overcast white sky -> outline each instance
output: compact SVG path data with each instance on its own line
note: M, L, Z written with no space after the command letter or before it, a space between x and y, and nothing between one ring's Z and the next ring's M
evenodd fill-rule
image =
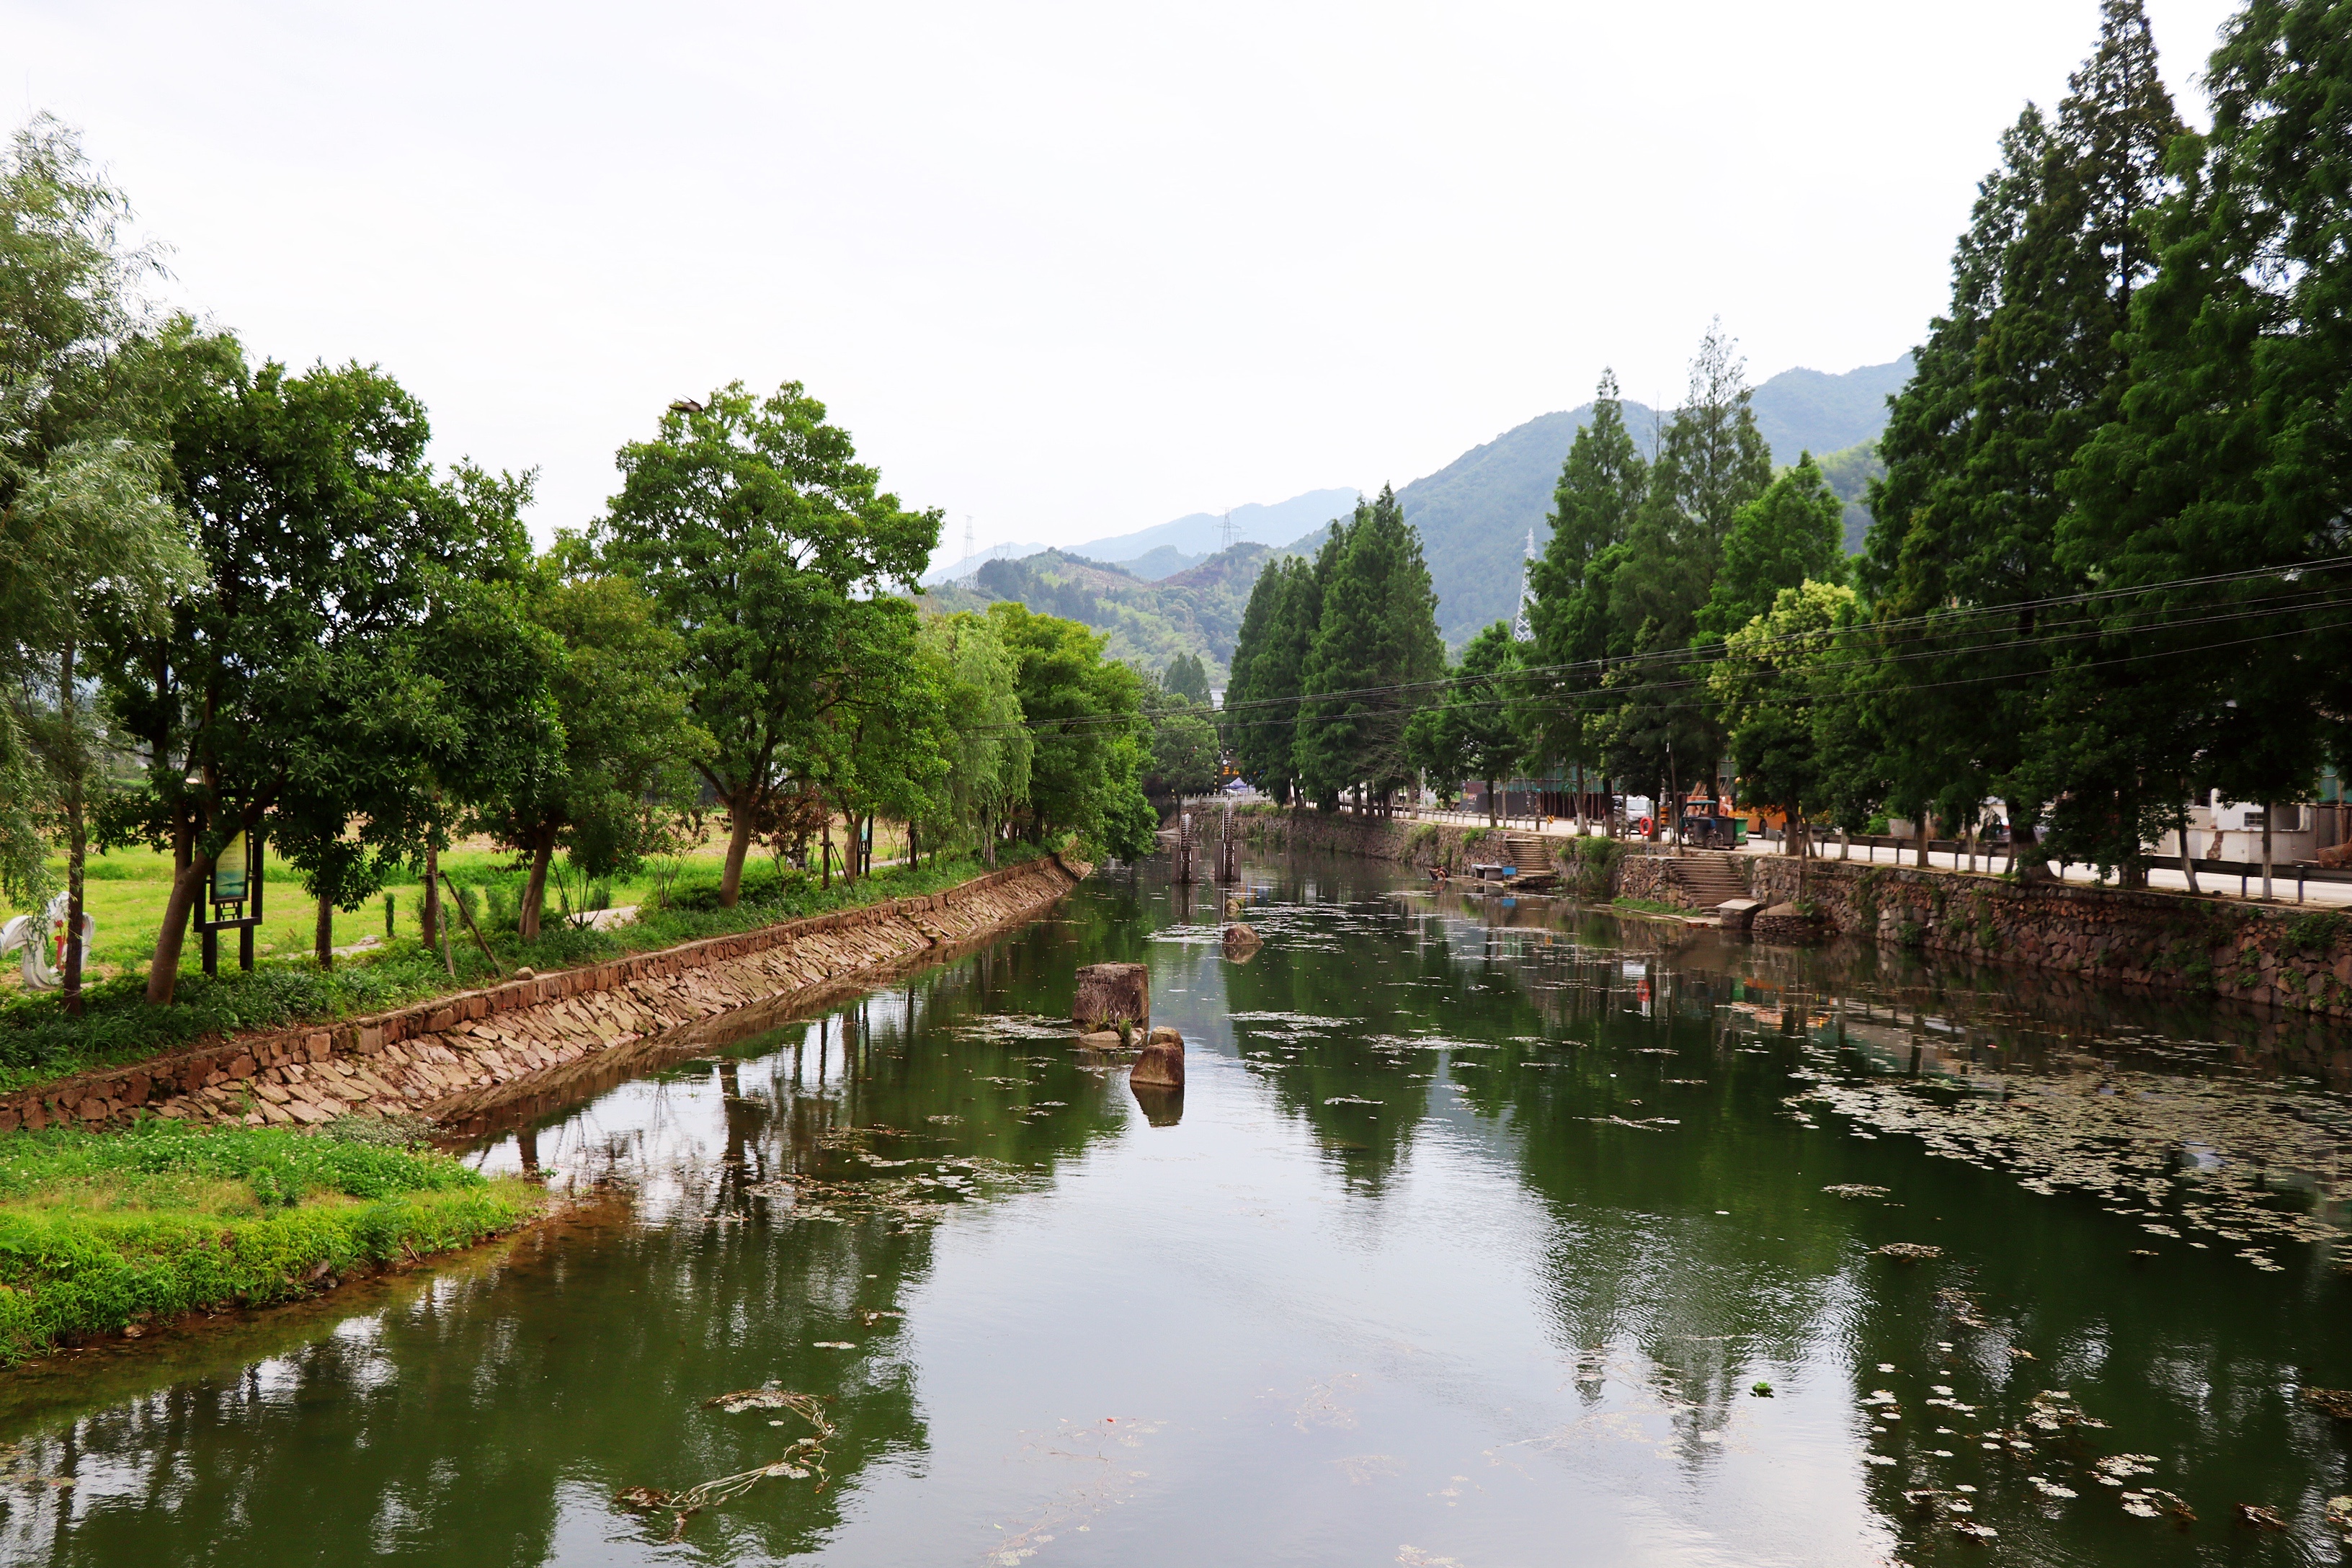
M1793 364L1836 372L1899 354L1944 300L1949 248L2002 129L2028 98L2053 103L2096 33L2097 0L1644 5L147 5L0 1L0 91L73 122L173 253L173 295L282 360L380 363L427 402L441 457L541 471L536 531L584 522L613 488L612 453L673 400L726 382L804 381L908 503L944 508L951 553L971 513L980 540L1067 542L1323 486L1404 483L1533 415L1582 402L1606 363L1633 396L1672 403L1707 319L1719 312L1759 380ZM2203 121L2191 82L2231 7L2224 0L2147 0L2183 112Z

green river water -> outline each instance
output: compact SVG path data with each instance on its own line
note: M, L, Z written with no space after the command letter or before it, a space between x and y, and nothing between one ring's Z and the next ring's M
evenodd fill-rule
M1390 1564L2336 1563L2351 1432L2303 1393L2352 1387L2351 1287L2336 1243L2345 1058L2332 1032L2083 989L2023 971L1957 971L1871 952L1771 950L1541 902L1469 899L1361 862L1251 866L1248 915L1267 946L1238 964L1217 946L1218 894L1115 873L1088 881L1038 923L850 1005L698 1054L486 1138L467 1154L493 1171L533 1164L577 1204L509 1244L293 1309L61 1353L0 1377L0 1562L62 1565L348 1563ZM1155 1018L1185 1035L1190 1081L1180 1100L1147 1103L1060 1023L1080 963L1147 962ZM626 1488L674 1491L791 1460L687 1521L615 1501ZM777 1398L708 1403L761 1388L817 1395L831 1435L813 1458L803 1411Z

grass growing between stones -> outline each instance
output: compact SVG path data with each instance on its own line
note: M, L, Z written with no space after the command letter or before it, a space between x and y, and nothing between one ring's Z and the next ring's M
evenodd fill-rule
M448 956L457 973L452 978L441 954L410 935L322 972L306 955L262 961L250 974L236 971L232 942L218 977L184 973L171 1007L149 1007L143 1000L143 973L131 973L88 987L81 1018L65 1016L54 996L19 994L0 1005L0 1092L47 1082L82 1071L124 1065L217 1036L365 1016L436 995L497 983L498 977L461 924L455 929ZM747 866L740 900L733 910L719 908L717 872L695 869L670 889L670 907L643 910L635 921L601 931L552 921L532 942L521 942L510 919L502 927L477 905L477 916L503 973L523 965L545 973L844 909L940 891L972 879L985 869L970 857L943 857L934 865L888 867L865 879L822 887L814 877L760 865ZM1000 865L1015 865L1039 852L1024 846L1002 846Z
M476 1244L529 1217L542 1201L539 1189L515 1179L488 1180L446 1153L387 1140L383 1125L354 1120L318 1135L274 1129L194 1129L160 1121L112 1134L55 1131L0 1135L0 1363L12 1363L73 1338L132 1330L197 1309L276 1303L303 1296L352 1270Z

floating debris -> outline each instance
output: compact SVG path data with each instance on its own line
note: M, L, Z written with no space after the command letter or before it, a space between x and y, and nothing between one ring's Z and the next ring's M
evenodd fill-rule
M2127 1070L2101 1062L2093 1069L2044 1078L2012 1075L1970 1079L1974 1092L1948 1082L1800 1073L1813 1080L1783 1104L1800 1117L1819 1107L1845 1116L1855 1137L1895 1132L1917 1137L1931 1153L2012 1175L2028 1190L2049 1195L2066 1189L2103 1199L2114 1212L2137 1219L2151 1234L2178 1237L2197 1230L2242 1246L2241 1258L2263 1272L2284 1269L2263 1247L2282 1243L2344 1242L2340 1230L2283 1201L2276 1175L2313 1188L2322 1212L2341 1200L2336 1148L2352 1140L2352 1106L2315 1091ZM1823 1069L1835 1068L1834 1054L1818 1046L1812 1051Z
M1890 1189L1885 1187L1861 1184L1843 1184L1825 1186L1822 1190L1828 1194L1849 1200L1890 1196Z
M2289 1522L2272 1507L2242 1502L2235 1510L2240 1524L2265 1531L2284 1531L2290 1528Z
M2303 1402L2336 1419L2352 1421L2352 1391L2310 1387L2305 1387L2300 1392Z
M1931 1245L1903 1242L1887 1243L1873 1250L1874 1255L1906 1261L1915 1261L1934 1259L1942 1257L1941 1247Z
M675 1518L668 1542L680 1541L687 1523L695 1513L741 1496L765 1479L817 1479L820 1491L829 1479L824 1464L825 1445L836 1433L825 1412L825 1401L814 1395L785 1390L772 1384L755 1389L740 1390L712 1397L703 1406L732 1414L750 1409L786 1409L803 1417L813 1428L812 1434L789 1445L781 1458L767 1466L711 1480L676 1493L648 1487L627 1487L614 1497L620 1505L643 1512L670 1511Z

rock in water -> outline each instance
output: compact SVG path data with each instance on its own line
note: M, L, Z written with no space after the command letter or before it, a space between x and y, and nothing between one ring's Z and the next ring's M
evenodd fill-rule
M1262 940L1250 926L1237 921L1225 927L1223 935L1223 944L1227 956L1240 958L1253 954L1263 944Z
M1243 902L1239 898L1228 897L1224 902L1224 915L1226 920L1233 921L1239 919L1243 910Z
M1072 1017L1090 1029L1099 1029L1121 1018L1139 1024L1148 1020L1150 1010L1148 972L1142 963L1113 963L1089 965L1078 970Z
M1184 1056L1181 1037L1172 1029L1162 1027L1154 1030L1149 1042L1140 1052L1130 1074L1130 1085L1181 1089L1184 1083Z

